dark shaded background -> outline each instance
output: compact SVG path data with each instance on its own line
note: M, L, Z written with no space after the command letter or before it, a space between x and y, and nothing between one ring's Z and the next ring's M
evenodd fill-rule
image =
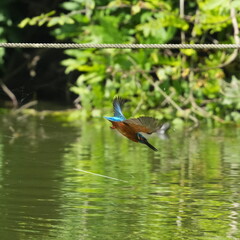
M35 99L56 101L60 103L69 103L71 104L74 97L67 90L67 84L71 83L71 77L73 80L73 74L65 75L64 72L64 68L59 63L64 57L63 50L57 49L38 49L11 48L5 49L6 53L4 59L4 64L0 71L0 76L1 80L16 96L20 105ZM54 10L63 12L63 9L59 9L60 0L44 0L40 1L22 0L1 0L0 7L0 13L12 23L10 24L5 21L0 23L4 28L3 37L8 42L48 43L48 42L52 43L56 41L50 34L51 28L45 27L29 26L23 30L17 26L25 17L32 17ZM6 105L6 101L9 102L9 97L0 89L0 95L1 105Z

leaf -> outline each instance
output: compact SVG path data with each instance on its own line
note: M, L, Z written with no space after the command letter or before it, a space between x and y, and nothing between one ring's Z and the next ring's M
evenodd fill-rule
M22 20L18 25L18 27L23 28L28 24L29 24L30 18L26 18Z
M113 7L119 7L123 5L130 5L127 1L121 0L112 0L114 1L110 1L108 5L108 7L112 8Z
M220 6L222 6L222 7L226 5L227 4L229 4L229 2L225 0L209 0L205 2L207 3L203 5L203 9L207 11L207 10L211 10Z
M47 19L45 18L41 19L38 21L38 26L40 26L44 25L47 21Z
M65 23L68 24L74 24L75 22L71 17L65 16Z
M240 10L240 1L238 0L233 0L235 1L231 1L230 4L230 8L235 8L236 10Z
M191 56L196 55L196 50L192 49L181 49L180 51L186 55L187 56Z
M69 2L65 2L61 4L61 7L69 11L72 11L81 9L81 5L79 3L70 1Z
M137 5L133 5L131 9L132 16L133 15L135 15L141 11L141 6L140 8L139 4L135 4Z
M78 69L78 68L81 63L80 61L79 63L79 61L75 59L69 58L70 59L66 59L62 61L61 60L61 64L64 66L66 66L66 68L65 73L67 74L74 70Z
M53 10L43 15L46 17L49 17L55 14L56 12L57 11Z
M87 82L92 84L95 83L99 82L103 80L103 76L96 73L90 73L88 74L81 74L78 78L76 82L78 86L80 86L84 83L82 82Z
M234 121L236 122L240 122L240 113L235 111L231 113L231 115Z
M92 65L79 65L78 70L84 72L98 72L102 70L103 68L104 70L104 65L99 64L96 64Z
M182 128L184 125L184 121L180 118L175 118L172 122L172 123L175 129L176 128L179 129L177 128Z
M41 18L41 16L35 16L37 17L32 17L34 18L30 19L28 24L33 26L34 25L38 24L37 23Z
M51 18L47 25L47 27L51 27L60 23L61 21L60 17L55 17Z

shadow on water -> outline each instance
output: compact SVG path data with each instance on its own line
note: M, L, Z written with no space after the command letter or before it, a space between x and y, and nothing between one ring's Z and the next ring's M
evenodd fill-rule
M168 139L152 138L148 140L160 150L155 152L143 145L131 142L115 133L104 120L100 119L95 123L91 122L74 126L68 126L50 119L42 120L36 117L18 118L8 115L2 115L0 122L0 229L1 239L141 239L240 239L239 223L240 157L240 130L235 128L199 129L189 134L182 131L170 131ZM94 173L114 178L110 179L101 176L93 175L86 172ZM76 171L78 169L88 172ZM122 182L115 179L127 181Z

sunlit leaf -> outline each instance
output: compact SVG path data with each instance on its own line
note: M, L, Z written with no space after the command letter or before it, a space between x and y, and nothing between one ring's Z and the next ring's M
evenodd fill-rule
M77 10L81 8L81 5L79 3L70 1L69 2L65 2L60 5L65 9L69 11Z
M28 24L29 24L30 20L30 18L26 18L22 20L18 25L18 27L23 28Z
M227 4L228 5L229 3L225 0L209 0L203 5L203 9L206 10L210 10L215 8L219 6L223 6Z
M134 15L140 12L141 10L141 6L140 8L139 4L132 6L131 11L132 15Z
M60 24L60 22L62 22L61 18L59 17L54 17L52 18L51 18L47 25L49 27L51 27L55 25Z

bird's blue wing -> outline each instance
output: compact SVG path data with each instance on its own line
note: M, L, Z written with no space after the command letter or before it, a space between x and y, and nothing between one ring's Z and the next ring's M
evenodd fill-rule
M122 112L122 110L123 106L126 101L126 100L119 97L115 97L113 101L114 117L115 117L119 119L124 120L126 119Z
M103 117L106 119L113 122L121 122L124 120L122 118L116 117Z

